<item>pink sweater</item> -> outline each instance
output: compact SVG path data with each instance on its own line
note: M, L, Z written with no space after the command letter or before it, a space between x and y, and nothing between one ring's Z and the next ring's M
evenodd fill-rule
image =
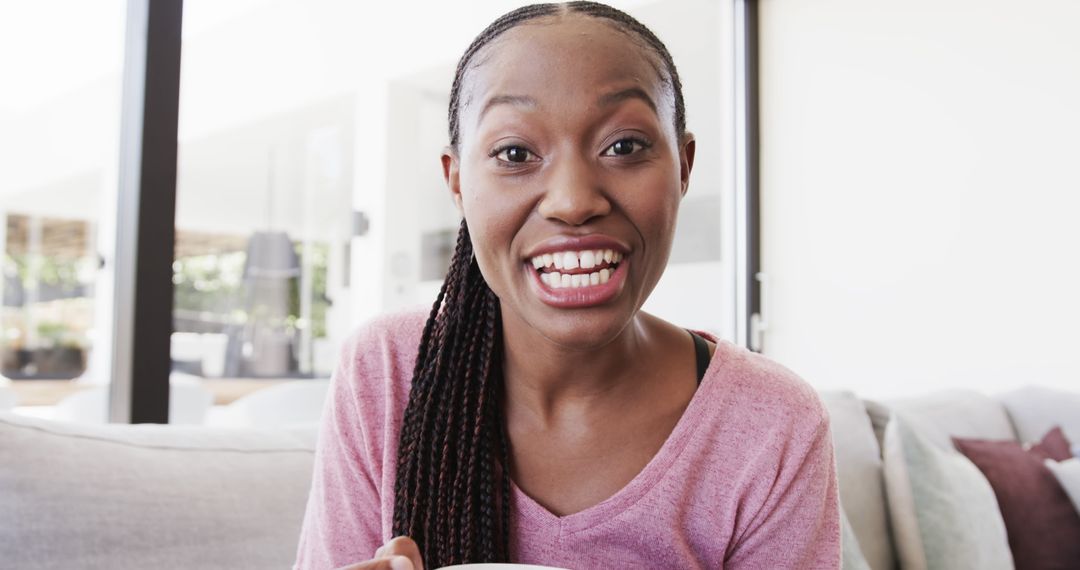
M556 517L513 485L511 525L513 561L575 569L598 568L660 568L797 569L840 568L840 530L837 479L827 412L813 389L789 370L765 357L701 332L718 346L701 384L667 441L643 470L623 489L599 504L569 516ZM316 454L314 476L300 540L296 569L335 568L367 559L391 536L398 437L426 311L383 316L359 330L347 343L327 401Z

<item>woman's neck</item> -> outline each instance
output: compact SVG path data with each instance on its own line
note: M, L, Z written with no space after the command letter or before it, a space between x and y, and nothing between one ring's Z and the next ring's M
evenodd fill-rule
M650 375L640 373L647 370L660 340L663 321L641 312L612 340L604 345L582 348L561 346L545 337L537 330L511 316L504 315L504 368L507 404L545 424L550 424L615 406L632 399L641 389L642 380Z

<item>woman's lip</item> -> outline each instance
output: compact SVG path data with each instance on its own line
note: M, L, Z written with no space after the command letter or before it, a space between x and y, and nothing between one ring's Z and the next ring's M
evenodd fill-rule
M583 236L558 236L545 240L532 248L526 253L525 260L530 260L535 257L543 254L567 251L581 251L588 250L609 249L625 254L630 253L630 247L620 240L611 236L600 234L591 234Z
M556 308L566 309L573 308L583 308L602 304L608 302L619 294L624 287L629 266L629 262L624 259L615 269L607 283L600 284L586 287L552 288L542 282L540 278L540 272L536 271L531 265L524 266L524 270L531 274L530 281L530 287L543 303Z

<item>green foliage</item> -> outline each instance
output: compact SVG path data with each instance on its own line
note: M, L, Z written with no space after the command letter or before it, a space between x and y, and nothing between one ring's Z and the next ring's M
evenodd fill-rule
M18 279L25 289L41 285L53 286L64 291L74 291L83 283L80 279L80 270L86 262L81 258L67 258L25 253L14 255L5 252L4 261L5 267L14 267Z
M260 318L259 314L228 315L230 311L242 306L243 284L244 252L185 257L174 261L174 308L178 310L215 313L221 318L238 317L241 321L251 318ZM326 313L330 303L326 295L329 248L327 244L313 244L311 250L313 273L313 291L311 323L313 338L326 337ZM288 314L282 324L290 329L304 325L300 321L300 279L291 279L289 285ZM304 248L301 243L294 245L303 267Z
M236 305L236 300L241 291L243 270L245 255L242 251L229 253L195 256L176 259L173 264L174 309L179 310L217 313L224 314Z
M326 313L330 303L327 293L327 271L329 259L329 245L320 243L314 243L311 248L312 283L312 301L311 316L312 338L326 338ZM299 280L293 280L296 281L290 301L290 313L296 316L300 315L299 289ZM304 267L304 249L302 244L297 244L296 249L301 262L301 267Z

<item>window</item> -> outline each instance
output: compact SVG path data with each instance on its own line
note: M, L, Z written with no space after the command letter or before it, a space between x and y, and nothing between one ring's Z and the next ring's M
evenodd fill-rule
M0 59L6 87L0 91L0 287L0 376L10 379L6 389L27 412L48 415L51 405L90 386L71 379L93 377L101 346L106 342L96 330L103 308L99 287L110 271L99 254L101 233L110 231L109 190L116 182L125 5L121 1L90 3L9 3L0 8L0 52L20 55ZM58 7L64 11L63 19L56 16Z
M446 140L446 106L456 59L485 24L521 3L489 3L464 9L454 3L430 3L420 19L411 5L371 5L348 2L215 2L191 0L184 3L178 136L170 376L172 421L243 423L229 408L237 399L279 384L327 382L342 342L355 326L382 312L432 303L447 265L459 219L443 183L438 156ZM4 375L43 378L45 364L28 364L27 350L49 349L55 362L80 362L69 375L107 381L94 367L94 353L112 332L93 317L115 307L94 298L95 284L114 269L102 236L116 235L109 219L95 213L115 211L123 3L115 2L112 12L97 9L87 18L110 25L78 26L108 46L94 52L112 65L62 67L65 99L28 90L17 93L28 106L0 108L1 142L19 164L1 173L5 235ZM689 194L684 200L670 266L645 308L686 327L703 328L735 340L736 228L734 124L734 4L709 0L616 1L666 40L682 76L690 127L698 141L698 154ZM38 34L54 25L39 8L37 13L10 14L4 21L68 53L74 43ZM78 385L66 380L54 403ZM36 59L27 69L40 71L50 62ZM66 159L74 163L69 174L58 175ZM30 159L24 153L43 148L49 152Z

